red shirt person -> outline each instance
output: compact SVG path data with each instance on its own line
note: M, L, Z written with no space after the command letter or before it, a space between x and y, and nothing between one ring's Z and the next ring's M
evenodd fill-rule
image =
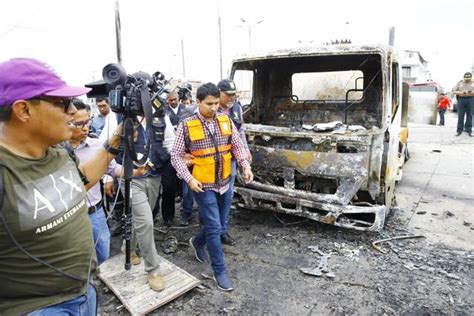
M442 126L444 126L445 122L444 117L445 112L450 108L451 104L451 102L449 98L443 93L442 92L438 99L438 112L440 117L440 121L439 125Z

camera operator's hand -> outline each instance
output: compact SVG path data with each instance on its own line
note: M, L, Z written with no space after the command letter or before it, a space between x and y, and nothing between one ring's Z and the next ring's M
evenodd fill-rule
M189 188L193 191L196 192L204 192L204 190L202 190L202 184L197 180L193 178L188 183Z
M113 181L109 182L105 182L104 185L104 193L108 196L112 198L114 196L115 192L115 186Z
M194 161L193 161L195 157L191 154L187 153L183 156L183 158L187 167L191 167L194 163Z

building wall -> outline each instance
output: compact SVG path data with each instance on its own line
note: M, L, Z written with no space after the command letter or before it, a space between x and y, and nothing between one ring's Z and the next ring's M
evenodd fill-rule
M424 60L420 53L416 51L404 50L400 52L400 58L402 67L402 71L403 81L410 83L415 83L432 81L431 74L428 68L428 61Z

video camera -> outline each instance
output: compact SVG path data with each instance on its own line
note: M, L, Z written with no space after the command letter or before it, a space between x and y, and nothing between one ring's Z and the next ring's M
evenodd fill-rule
M179 100L192 99L192 85L189 83L185 83L180 87L178 89L178 94Z
M110 104L111 110L126 117L145 116L147 112L151 113L151 105L155 110L155 115L162 117L164 114L164 110L163 106L165 103L166 86L169 82L161 72L157 71L151 77L147 72L140 71L133 74L128 74L122 66L118 64L112 63L105 66L102 72L103 80L85 85L93 90L86 95L89 97L101 97L108 96Z

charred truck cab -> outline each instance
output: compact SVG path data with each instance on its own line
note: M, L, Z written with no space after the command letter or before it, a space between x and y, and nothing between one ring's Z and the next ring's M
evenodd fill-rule
M393 48L380 46L356 46L346 44L294 51L280 51L265 55L241 58L233 62L231 76L241 91L240 100L244 108L245 131L253 157L252 168L256 179L250 184L244 185L242 179L238 176L235 192L241 207L257 210L267 210L300 216L338 226L366 231L378 231L382 228L393 201L395 184L401 177L401 170L407 154L406 101L408 97L403 97L399 63Z

